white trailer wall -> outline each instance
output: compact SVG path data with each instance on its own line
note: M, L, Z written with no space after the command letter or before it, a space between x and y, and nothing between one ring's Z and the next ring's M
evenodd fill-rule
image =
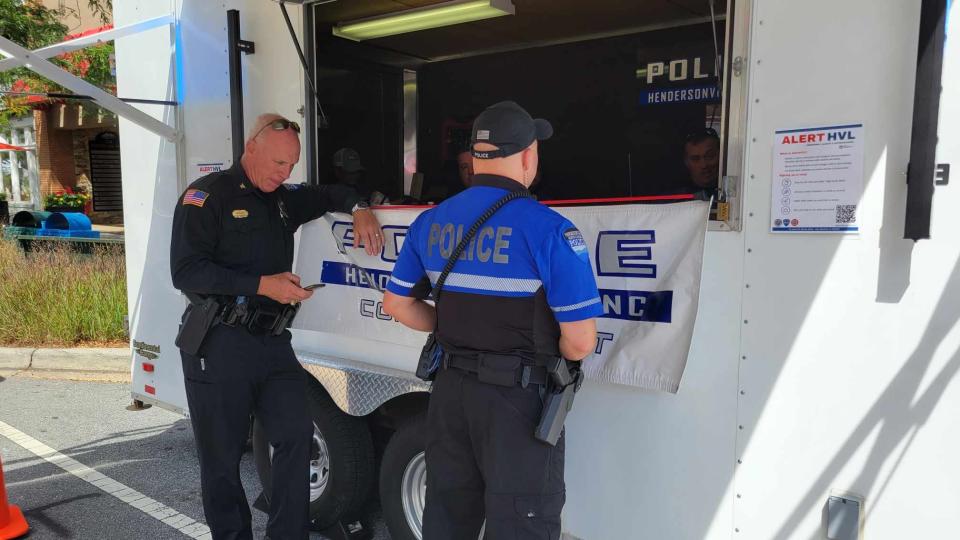
M735 477L734 539L822 538L822 514L830 489L849 490L866 496L865 539L953 538L960 528L959 454L960 389L953 379L960 364L955 326L960 310L959 230L948 209L960 202L955 187L937 188L932 239L915 244L902 239L916 60L920 2L893 0L757 0L753 18L746 198L745 240L740 384L737 455L742 460ZM779 236L768 233L773 139L774 130L863 122L865 131L864 192L860 209L863 224L860 236ZM949 161L958 152L956 132L958 45L955 38L948 41L939 161Z
M144 358L134 355L132 370L134 377L133 391L143 395L146 385L157 389L157 397L168 402L185 404L182 383L174 385L160 383L174 374L180 376L179 356L170 338L177 331L178 315L184 305L179 293L172 287L169 270L169 243L173 206L179 193L178 178L177 144L120 118L121 154L129 322L132 340L161 346L160 358L156 360L157 371L152 374L144 372L140 366ZM175 35L174 27L163 27L116 40L116 52L118 96L160 100L177 100L176 82ZM172 1L119 1L114 4L114 24L121 26L172 13L174 6ZM154 105L134 105L171 126L179 128L176 107Z
M960 392L952 379L960 364L960 334L953 329L960 312L960 240L948 210L960 202L955 187L937 188L932 239L915 245L902 239L919 12L919 3L896 0L742 0L750 3L749 103L744 160L744 232L710 232L707 237L701 304L691 356L677 396L611 385L586 384L568 423L566 532L585 539L820 538L823 507L830 489L850 490L866 495L868 539L943 538L960 529L959 460ZM274 111L295 119L304 100L301 70L276 4L265 0L116 1L115 16L118 26L175 10L179 18L179 63L172 61L169 32L161 29L118 42L119 94L125 97L170 99L176 86L172 66L179 65L184 139L179 168L175 146L126 121L121 122L131 332L134 339L163 346L155 375L135 372L134 392L155 384L159 400L184 406L179 356L171 341L184 300L170 285L168 254L173 207L186 182L198 177L194 163L231 162L226 43L226 9L240 9L242 38L256 42L257 53L243 58L246 125L260 112ZM775 236L767 233L774 130L863 122L866 140L860 236ZM950 129L960 109L957 42L948 40L939 161L948 161L960 151L960 140ZM173 108L143 107L175 126ZM300 31L301 7L289 6L296 30ZM302 163L293 172L293 181L304 181Z

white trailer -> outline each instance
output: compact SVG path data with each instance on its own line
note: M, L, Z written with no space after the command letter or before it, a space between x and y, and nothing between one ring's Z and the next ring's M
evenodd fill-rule
M722 134L727 210L706 234L699 308L683 381L677 394L588 380L568 421L566 537L586 539L950 538L960 532L960 459L960 389L954 379L960 365L960 229L948 210L960 197L948 180L949 163L960 150L960 137L950 129L960 113L960 43L950 39L939 58L945 0L733 0L717 7L724 38L716 42L725 67ZM168 140L144 121L121 120L122 154L134 398L186 412L179 354L172 341L186 300L170 284L168 255L173 208L186 185L209 168L231 164L233 147L226 10L239 9L241 38L255 43L255 54L243 57L243 112L247 119L267 110L305 119L304 155L291 180L316 179L318 114L278 5L264 0L118 0L114 7L118 27L171 15L173 24L117 40L118 94L180 103L138 107L176 132ZM429 389L413 377L416 340L384 341L381 335L354 337L303 327L294 332L296 352L317 382L312 391L317 446L311 470L315 516L328 521L354 509L371 494L378 469L381 501L394 538L417 537L424 476L416 434ZM781 205L771 191L783 189L783 137L821 126L857 126L863 155L856 235L777 231ZM497 48L476 31L463 33L463 54L510 54L527 49L709 22L709 0L556 2L513 0L514 15L486 21L493 33L508 40L507 22L529 10L560 18L569 9L562 38L537 42L518 38ZM330 9L347 20L376 11L382 14L436 2L341 2L288 5L294 27L309 53ZM295 272L314 273L316 257L339 256L328 221L303 229ZM398 156L415 152L416 113L397 128ZM359 306L329 302L326 316L349 323ZM406 104L417 96L415 68L403 73ZM454 35L452 28L418 32L424 43ZM649 22L624 28L596 21L635 19L639 13ZM268 448L258 440L258 462L268 476ZM378 316L373 292L367 313ZM591 84L569 73L571 85ZM414 169L406 171L406 189L412 185ZM960 23L949 17L947 34ZM470 51L469 42L487 44Z

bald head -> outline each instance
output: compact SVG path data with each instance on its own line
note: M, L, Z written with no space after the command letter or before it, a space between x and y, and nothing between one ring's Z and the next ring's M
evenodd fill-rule
M489 174L503 176L514 180L528 187L532 184L536 176L538 165L538 143L536 140L525 149L505 157L489 159L473 159L473 169L475 174ZM474 150L480 152L487 152L497 150L497 146L486 143L475 143Z
M268 193L277 189L289 176L292 169L299 159L300 151L299 134L293 128L275 124L279 120L287 120L279 114L269 113L258 116L245 144L244 154L241 158L241 165L251 182L260 190Z

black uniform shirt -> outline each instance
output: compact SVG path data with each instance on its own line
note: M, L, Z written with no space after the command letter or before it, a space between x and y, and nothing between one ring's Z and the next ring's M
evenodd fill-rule
M272 193L263 193L252 184L240 165L208 175L193 182L178 201L174 214L170 261L173 283L177 289L200 294L255 297L261 276L291 271L294 253L294 233L300 225L319 217L329 210L349 212L361 199L355 190L347 186L285 184Z

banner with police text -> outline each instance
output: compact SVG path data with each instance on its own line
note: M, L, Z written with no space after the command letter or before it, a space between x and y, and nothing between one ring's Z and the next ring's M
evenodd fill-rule
M685 367L697 311L704 240L709 202L693 201L679 203L556 208L579 228L587 244L605 314L597 321L598 335L595 354L584 366L587 376L596 380L676 393ZM303 228L295 270L304 284L323 282L328 286L316 292L323 300L304 302L293 328L394 345L384 352L411 355L409 365L412 372L426 334L407 329L382 311L382 294L410 224L422 209L401 208L376 211L384 230L385 245L378 257L370 256L353 246L353 232L350 217L334 213Z

